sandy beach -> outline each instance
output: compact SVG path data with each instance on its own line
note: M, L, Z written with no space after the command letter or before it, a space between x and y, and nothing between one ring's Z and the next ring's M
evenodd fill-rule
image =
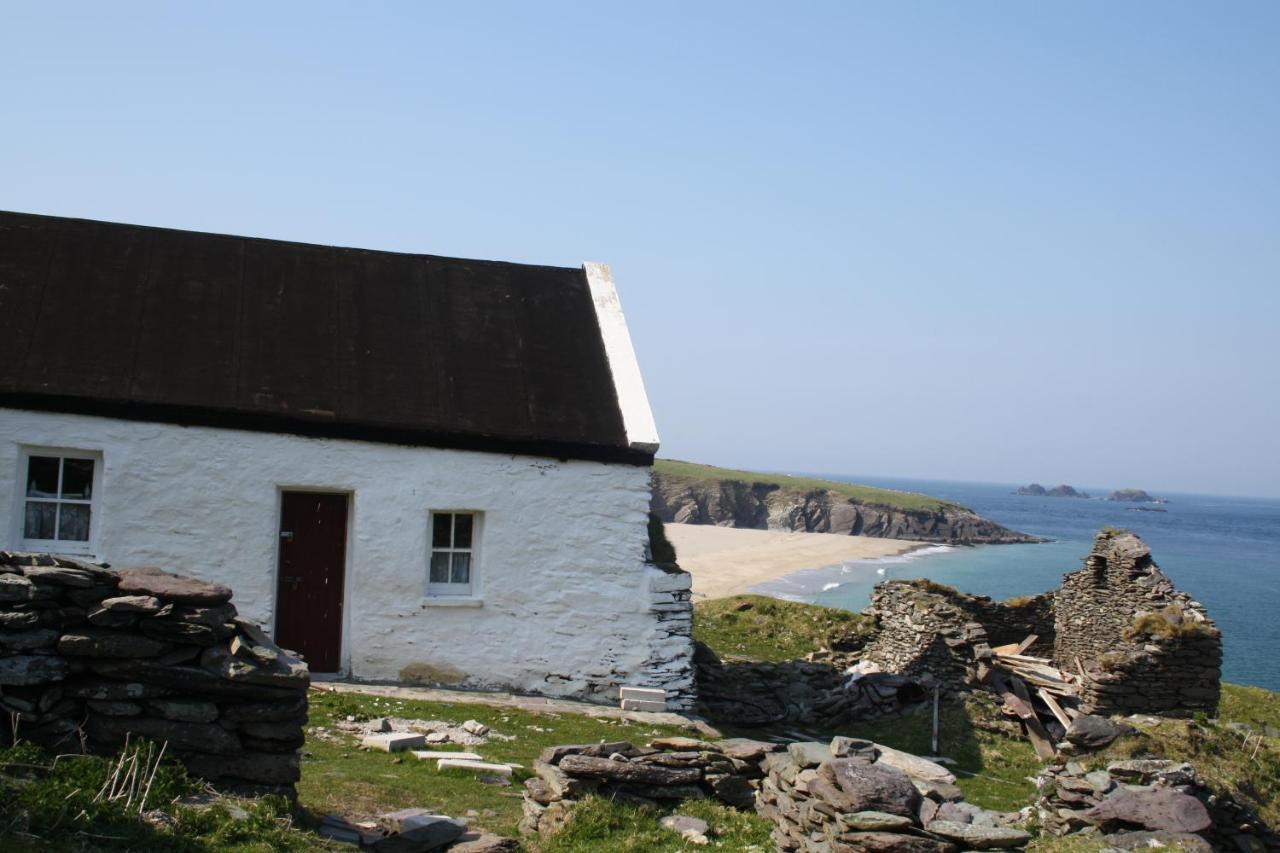
M923 547L923 542L833 534L789 532L668 523L665 527L667 535L676 548L680 566L692 574L694 600L725 597L746 592L750 587L802 570L834 565L846 561L896 556Z

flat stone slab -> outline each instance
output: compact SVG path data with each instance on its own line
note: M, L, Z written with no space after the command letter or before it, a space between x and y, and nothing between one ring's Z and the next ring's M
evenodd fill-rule
M169 602L203 605L223 604L232 598L232 590L224 585L202 581L194 578L174 574L155 567L139 567L122 570L119 574L120 581L118 589L124 595L150 595Z
M844 815L840 818L841 822L856 830L878 832L892 832L909 828L913 825L913 820L908 817L876 811L862 811Z
M402 733L388 733L366 735L362 740L361 745L367 748L390 752L404 750L425 745L425 738L422 734Z
M1030 841L1031 835L1026 831L1007 828L985 827L945 820L934 820L925 827L928 832L958 843L967 848L982 850L1025 846Z
M418 760L424 760L453 759L475 761L483 761L483 757L478 754L470 752L421 750L414 750L412 753Z
M437 769L464 769L496 774L505 777L510 777L514 771L510 765L493 763L476 760L449 758L438 759Z

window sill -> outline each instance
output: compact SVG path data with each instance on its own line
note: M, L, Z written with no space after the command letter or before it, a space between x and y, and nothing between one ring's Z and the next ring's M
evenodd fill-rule
M479 608L483 606L483 599L471 596L427 596L422 599L422 607L468 608Z

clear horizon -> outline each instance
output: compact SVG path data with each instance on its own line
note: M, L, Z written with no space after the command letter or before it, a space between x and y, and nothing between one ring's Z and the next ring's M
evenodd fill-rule
M1050 7L1018 4L647 4L642 7L497 3L459 7L301 3L11 5L0 11L0 69L12 83L0 153L0 209L371 248L558 265L594 260L612 264L667 456L760 471L897 471L890 478L1055 485L1116 482L1156 492L1280 498L1280 334L1280 50L1280 5L1249 0L1228 6L1145 0Z

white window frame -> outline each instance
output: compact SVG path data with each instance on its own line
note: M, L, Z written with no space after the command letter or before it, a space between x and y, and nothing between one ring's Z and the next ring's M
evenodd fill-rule
M433 509L428 513L427 538L426 579L425 588L426 598L430 600L470 600L478 598L479 586L478 579L480 544L483 527L483 513L476 509ZM469 579L467 583L440 583L431 581L431 570L432 556L437 553L466 553L470 554ZM436 547L434 543L435 518L442 515L456 516L469 515L472 519L472 534L470 548L453 547L454 528L456 519L451 522L450 547Z
M15 539L21 550L81 556L94 554L101 520L101 497L103 470L103 456L101 452L80 449L28 446L23 445L19 452L16 502ZM50 503L88 505L90 513L88 540L37 539L25 537L26 504L31 500ZM58 497L53 498L28 498L27 493L30 461L31 457L55 457L60 460L59 469ZM61 489L64 466L62 461L67 459L79 459L92 461L94 466L91 497L87 500L61 498ZM57 517L55 516L55 537L57 532Z

